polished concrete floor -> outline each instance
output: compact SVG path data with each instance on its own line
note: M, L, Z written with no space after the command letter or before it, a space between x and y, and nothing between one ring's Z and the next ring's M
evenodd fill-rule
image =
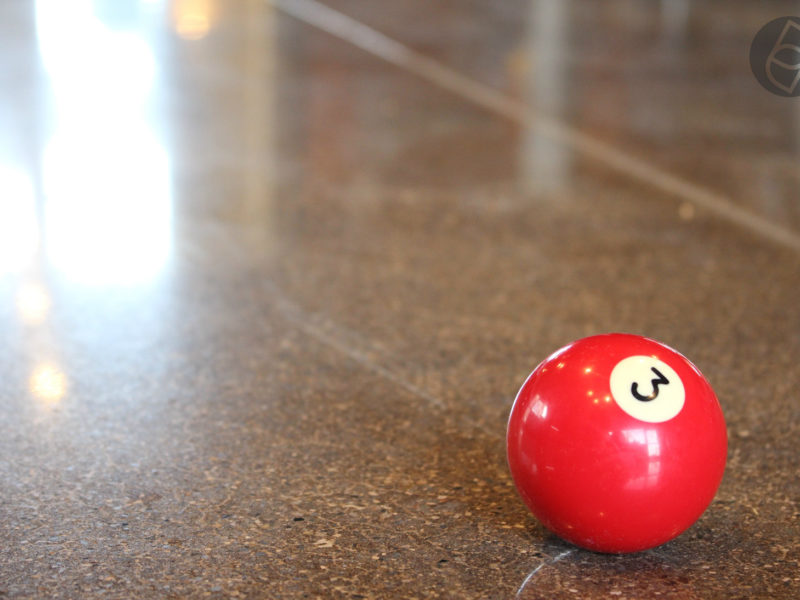
M751 38L771 18L800 13L794 3L712 2L445 1L183 0L3 0L0 11L0 598L596 598L798 598L800 589L800 99L775 96L758 85L746 61ZM637 555L611 556L579 550L551 535L528 513L512 485L505 460L505 425L515 393L532 367L573 338L608 331L628 331L660 339L691 357L716 388L729 427L729 465L716 499L698 523L671 543Z

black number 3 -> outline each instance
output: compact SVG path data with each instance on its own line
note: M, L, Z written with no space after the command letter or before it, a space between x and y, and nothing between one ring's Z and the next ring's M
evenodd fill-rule
M649 395L645 396L639 393L638 388L638 383L634 382L631 387L631 394L638 400L644 402L648 402L656 399L659 393L659 385L665 385L669 384L669 380L657 369L655 367L651 367L651 371L658 377L651 380L652 391Z

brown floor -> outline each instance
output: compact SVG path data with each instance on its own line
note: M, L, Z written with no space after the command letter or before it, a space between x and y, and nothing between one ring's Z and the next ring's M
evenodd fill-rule
M0 597L525 598L795 598L800 596L800 300L800 100L774 96L758 86L746 62L750 40L763 22L798 11L791 3L587 2L568 1L438 2L119 0L71 2L0 1L0 481ZM572 339L609 330L653 336L686 353L711 379L727 417L730 447L727 473L713 505L690 531L662 547L633 556L608 556L577 550L546 532L526 510L511 484L504 456L505 423L517 388L537 362Z

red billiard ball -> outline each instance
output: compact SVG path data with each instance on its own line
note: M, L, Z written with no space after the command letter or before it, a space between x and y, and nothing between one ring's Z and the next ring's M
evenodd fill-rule
M609 334L583 338L553 353L530 374L516 397L508 423L507 440L508 461L513 480L526 505L545 527L572 544L595 551L613 553L633 552L655 547L676 537L695 522L711 502L722 479L727 453L727 433L721 408L711 386L697 368L678 352L656 341L630 334Z

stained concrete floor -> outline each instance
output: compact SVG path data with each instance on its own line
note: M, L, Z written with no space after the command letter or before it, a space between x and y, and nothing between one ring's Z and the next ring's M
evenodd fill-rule
M0 597L25 598L796 598L800 593L800 367L800 195L800 100L772 95L757 83L746 62L750 40L769 19L797 12L792 3L591 2L423 2L152 0L74 2L9 0L0 4L0 445ZM729 427L729 465L716 499L696 525L667 545L639 554L613 557L577 549L546 532L524 508L511 482L504 453L505 424L515 393L533 366L573 338L609 331L628 331L656 338L689 355L716 388Z

